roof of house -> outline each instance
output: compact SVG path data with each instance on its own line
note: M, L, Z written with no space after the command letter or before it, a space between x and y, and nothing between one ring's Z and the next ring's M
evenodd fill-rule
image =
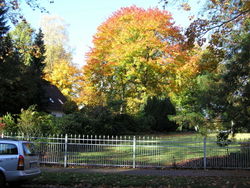
M44 87L46 102L46 110L51 111L62 111L63 109L63 105L67 100L66 98L61 92L55 85L47 84Z

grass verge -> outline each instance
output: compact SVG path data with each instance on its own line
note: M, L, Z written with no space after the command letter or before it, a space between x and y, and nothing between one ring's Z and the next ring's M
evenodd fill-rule
M88 174L84 173L52 172L44 172L37 178L36 178L29 183L32 185L45 185L54 185L57 187L82 187L137 187L169 187L173 188L178 187L196 188L200 187L205 188L216 188L227 187L242 188L246 188L250 187L250 177L188 177L178 176L174 177L164 176L150 176L132 175L110 174L103 174L95 173L97 174L90 173Z

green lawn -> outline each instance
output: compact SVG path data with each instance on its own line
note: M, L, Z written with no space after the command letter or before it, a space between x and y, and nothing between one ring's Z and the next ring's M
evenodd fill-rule
M34 188L38 185L55 185L58 187L62 186L75 187L75 188L80 187L164 187L169 187L173 188L178 187L183 187L191 188L195 187L210 188L232 187L237 188L246 188L250 187L250 178L244 177L185 177L151 176L129 175L110 174L88 173L90 174L82 173L73 173L61 172L57 173L49 172L44 172L41 176L32 180L31 185L34 184Z
M154 136L146 137L137 137L137 140L135 160L137 166L154 166L158 167L173 166L179 166L199 168L203 167L204 145L202 136L197 134L177 134L172 135L162 135L156 139ZM72 151L68 153L68 163L76 163L84 165L90 164L105 164L108 166L116 165L129 166L133 166L133 143L128 141L119 142L115 141L106 141L101 144L114 144L114 146L97 146L99 145L91 146L78 146ZM220 167L226 166L233 167L238 167L231 163L242 159L242 149L240 143L233 143L228 147L221 147L216 144L216 135L210 135L207 139L206 150L207 151L206 156L211 162L207 164L215 165L214 163ZM239 134L233 139L245 139L250 138L250 134ZM247 154L244 158L250 158L250 154L249 149L246 150ZM116 146L117 143L125 146L120 147ZM99 140L96 144L100 144L100 142ZM250 165L250 164L243 164L246 165Z

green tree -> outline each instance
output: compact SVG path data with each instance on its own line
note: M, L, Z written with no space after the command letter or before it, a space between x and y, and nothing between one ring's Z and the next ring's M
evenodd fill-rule
M228 51L228 55L226 59L225 67L226 69L222 76L222 86L224 90L225 100L226 105L224 105L225 109L224 109L227 113L227 121L231 122L230 126L226 127L229 129L232 129L233 132L238 132L243 130L250 131L250 80L250 36L249 32L250 26L249 21L248 23L245 32L242 32L242 34L237 34L235 39L236 45L230 46L230 50Z
M5 58L6 58L8 53L11 50L7 47L11 46L7 43L9 43L9 41L6 37L7 34L9 30L9 25L8 27L6 17L7 9L4 7L0 7L0 61L2 64Z
M36 90L34 94L35 102L34 104L36 104L38 109L41 110L46 106L46 103L43 102L47 100L44 99L45 95L45 93L43 85L47 83L46 82L43 78L44 77L45 57L45 45L43 39L43 34L41 29L40 28L38 32L35 36L34 43L33 41L32 47L31 58L30 63L29 70L31 73L32 79L36 87Z
M19 111L22 107L27 102L26 99L30 97L25 95L26 93L26 89L24 83L22 82L24 78L22 73L25 71L25 66L21 63L20 62L19 55L15 52L13 50L12 44L10 38L7 36L4 40L5 44L4 45L5 49L3 52L3 58L0 63L0 91L1 89L0 96L0 105L1 103L0 112L1 114L5 114L7 112L14 113L18 113Z
M196 127L200 131L206 135L208 129L215 130L226 129L235 132L240 131L242 128L249 129L249 95L246 93L249 93L249 48L246 33L249 33L249 25L250 1L234 0L226 0L222 1L212 0L207 1L200 1L206 5L201 13L190 25L185 32L186 36L186 44L189 49L193 48L196 43L203 45L206 40L209 40L199 62L201 67L205 67L209 66L211 68L202 68L201 74L190 81L190 84L172 98L177 107L177 115L174 119L182 126ZM177 5L181 5L184 9L188 10L192 9L188 1L177 1ZM174 1L163 0L164 2L169 3Z
M220 75L212 73L205 73L207 74L200 75L190 81L193 83L191 84L176 96L175 97L176 100L175 103L177 110L177 115L171 116L171 120L175 120L179 126L179 130L188 129L195 130L199 132L204 135L207 135L210 131L214 131L222 129L222 119L219 114L219 110L221 101L223 101L223 96L218 95L218 93L221 93L222 89L220 86Z
M37 76L41 79L42 78L44 74L45 60L46 56L45 55L46 49L45 51L44 36L41 29L40 28L37 34L36 33L35 39L33 43L32 51L31 62L30 62L32 69Z
M23 21L16 25L16 26L14 30L10 32L10 35L13 42L13 45L16 51L20 54L20 58L21 58L25 65L30 65L32 49L33 48L32 44L34 36L34 32L29 23Z
M175 131L176 127L175 124L168 119L168 115L173 115L176 113L175 108L171 102L169 98L163 98L152 97L148 98L143 110L145 118L149 121L151 122L151 130L158 131L167 131L165 130L171 131Z
M1 54L0 63L0 91L1 89L0 96L0 114L4 114L8 112L13 114L19 113L22 108L28 108L30 105L38 103L39 87L36 81L35 76L33 71L31 71L31 67L24 64L24 60L22 55L13 47L12 41L7 32L7 28L6 24L3 19L7 11L1 11L2 15L1 16L2 24L0 28L2 34L0 39L2 44L0 54Z

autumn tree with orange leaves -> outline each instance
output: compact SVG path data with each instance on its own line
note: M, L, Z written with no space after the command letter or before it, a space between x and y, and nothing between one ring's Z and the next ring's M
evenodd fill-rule
M177 74L181 69L187 72L186 69L189 69L190 74L197 74L198 71L197 66L189 63L190 58L187 52L182 50L182 42L183 38L178 27L174 26L172 17L169 12L160 10L156 8L147 10L134 6L126 8L123 8L114 13L109 19L99 26L98 30L93 40L94 46L87 55L87 65L83 67L84 79L81 96L82 104L93 104L106 105L110 102L118 102L120 105L120 112L136 113L149 96L158 96L166 97L171 92L178 89L177 79Z

